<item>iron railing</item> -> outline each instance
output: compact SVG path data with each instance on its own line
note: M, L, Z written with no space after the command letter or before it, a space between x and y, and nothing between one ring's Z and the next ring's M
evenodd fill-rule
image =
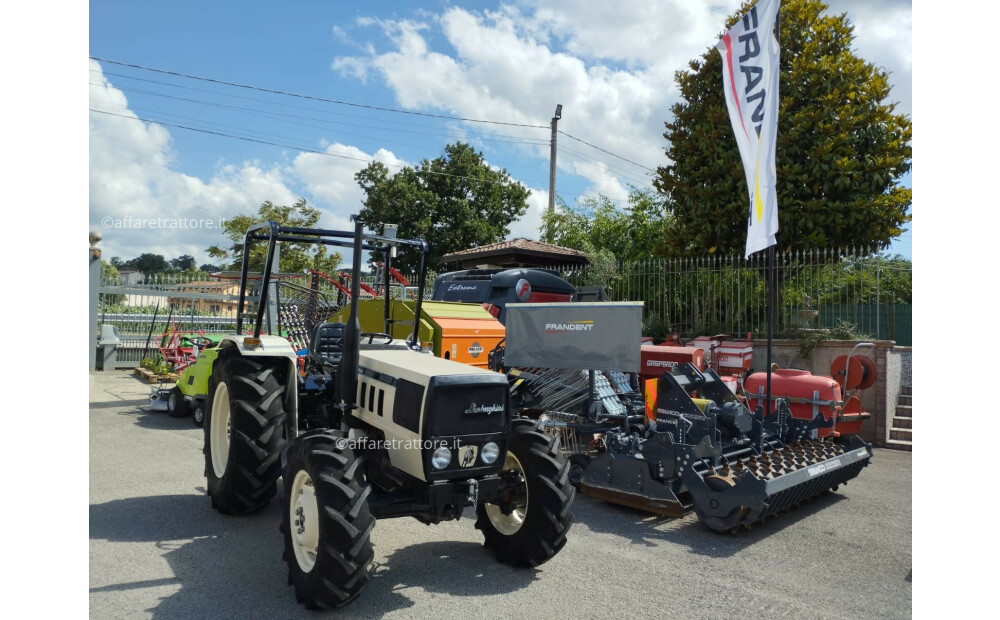
M644 333L677 331L684 337L720 334L761 337L766 334L767 290L766 251L747 258L732 256L666 259L660 258L601 265L555 267L573 285L602 285L613 301L644 301ZM895 340L899 345L912 346L911 305L912 262L854 247L846 251L780 252L776 254L776 280L779 292L775 316L775 336L797 337L803 329L845 329L860 337ZM172 329L231 332L235 329L239 281L214 279L201 274L162 274L144 277L131 273L124 278L100 283L98 312L100 323L115 325L130 350L144 347L146 338ZM314 288L335 306L346 301L335 285L323 278L296 274L287 278L293 288ZM381 292L381 284L373 275L362 276L362 281ZM431 296L434 274L429 274L425 295ZM247 312L253 311L255 294L251 290ZM393 285L394 296L400 295L401 287ZM118 358L133 361L133 353Z
M676 331L685 336L724 334L765 336L767 327L767 252L760 252L745 260L742 256L711 256L692 258L653 258L641 261L599 265L555 267L573 285L602 285L612 301L643 301L645 331ZM775 278L778 288L778 300L775 310L775 335L793 337L801 335L802 329L830 329L848 338L852 335L894 340L900 345L912 345L911 307L912 262L861 248L843 250L777 252L775 259Z

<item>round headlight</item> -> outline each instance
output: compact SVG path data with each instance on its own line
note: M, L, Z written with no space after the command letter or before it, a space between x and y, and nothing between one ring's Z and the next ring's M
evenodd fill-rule
M482 448L480 453L482 461L486 464L491 464L496 461L500 453L500 448L495 442L487 442Z
M432 465L435 469L444 469L450 464L452 456L450 449L442 445L433 452L431 461Z

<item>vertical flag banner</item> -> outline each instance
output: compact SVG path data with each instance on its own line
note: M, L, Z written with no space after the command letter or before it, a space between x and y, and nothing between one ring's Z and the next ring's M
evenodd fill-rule
M728 111L740 152L749 191L749 204L748 230L745 257L776 244L775 235L778 229L775 158L778 110L779 46L773 29L781 0L760 0L735 24L716 46L722 58L723 68L723 82Z

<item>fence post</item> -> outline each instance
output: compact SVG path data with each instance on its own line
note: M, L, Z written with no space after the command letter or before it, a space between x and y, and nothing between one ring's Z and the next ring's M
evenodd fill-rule
M876 264L877 273L876 278L876 339L881 339L880 322L881 309L880 308L880 294L881 254L877 255Z
M88 251L89 263L89 324L87 332L89 359L89 368L91 372L96 371L98 340L99 335L98 318L99 291L101 276L101 249L96 246L102 238L101 232L95 229L91 231L89 235L90 247Z

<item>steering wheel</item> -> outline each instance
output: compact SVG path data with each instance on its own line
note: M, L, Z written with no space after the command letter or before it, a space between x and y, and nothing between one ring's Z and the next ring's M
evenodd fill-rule
M205 349L213 344L209 338L200 336L193 336L188 338L189 342L194 346L198 347L198 349Z
M393 337L388 334L384 333L368 332L361 332L361 339L368 338L369 340L368 344L372 344L375 337L378 337L386 339L386 343L384 344L389 344L393 341Z

